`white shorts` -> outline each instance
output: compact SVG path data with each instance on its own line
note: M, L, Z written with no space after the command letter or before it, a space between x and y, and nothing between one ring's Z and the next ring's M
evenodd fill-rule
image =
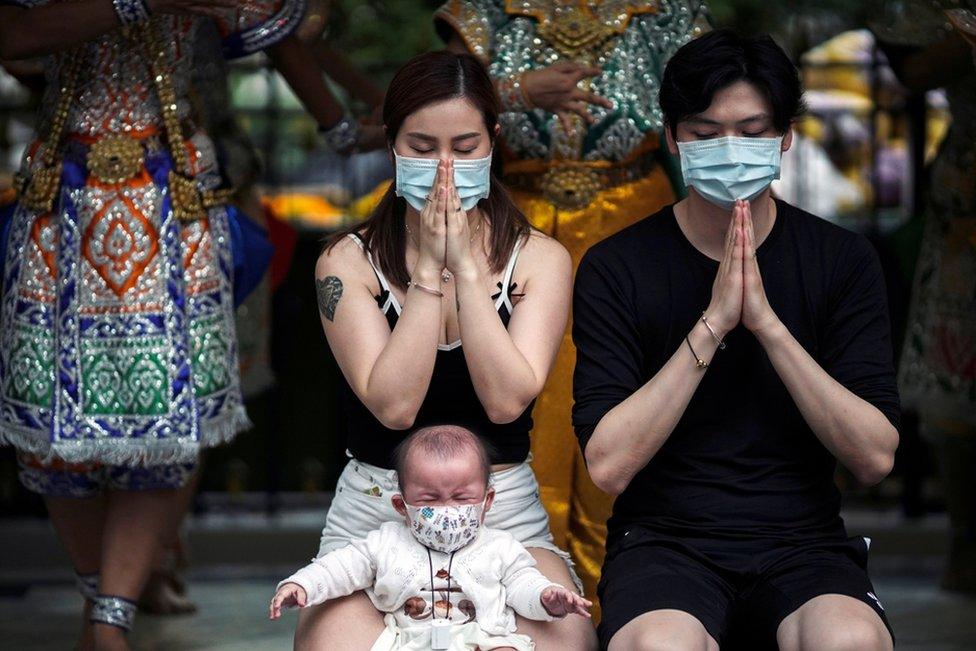
M360 462L353 458L348 463L340 476L322 534L318 556L342 548L353 540L365 538L369 532L378 528L384 522L403 519L392 506L391 497L399 491L396 472ZM564 560L577 589L582 595L582 585L569 554L556 546L549 528L548 516L539 498L539 487L529 464L525 462L511 468L492 473L491 481L495 491L495 498L485 518L485 526L509 532L527 548L541 548L552 552Z

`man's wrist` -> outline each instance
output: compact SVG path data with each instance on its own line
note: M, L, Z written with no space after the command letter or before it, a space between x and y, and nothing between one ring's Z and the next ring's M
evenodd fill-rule
M772 317L766 322L752 330L753 334L764 348L776 345L783 342L789 335L789 331L778 317Z
M702 314L697 325L701 325L710 335L717 345L721 346L728 333L731 329L723 324L719 320L709 316L707 311Z

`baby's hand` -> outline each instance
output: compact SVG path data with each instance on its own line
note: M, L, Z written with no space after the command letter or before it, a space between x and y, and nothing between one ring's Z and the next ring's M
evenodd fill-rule
M592 603L581 596L561 586L551 585L542 592L540 600L546 611L553 617L562 617L572 613L588 618L592 617L587 609Z
M303 607L306 605L307 596L305 590L300 585L290 582L282 585L277 591L270 604L269 613L272 620L279 618L281 613L281 608L294 606Z

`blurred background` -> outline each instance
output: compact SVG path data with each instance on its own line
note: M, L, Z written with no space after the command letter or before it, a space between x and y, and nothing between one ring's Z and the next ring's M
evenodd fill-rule
M324 146L311 119L263 54L230 63L230 101L240 125L260 152L260 197L277 252L268 279L239 313L248 409L255 426L230 445L207 452L200 491L185 528L192 596L202 605L197 615L181 618L157 617L139 630L138 648L289 648L293 622L266 623L262 609L276 582L314 553L331 490L346 459L335 388L338 371L321 331L312 278L314 263L329 232L364 218L393 173L385 150L342 158ZM877 247L886 272L896 356L902 349L931 183L930 168L954 119L945 90L900 80L905 48L882 42L881 3L838 0L771 2L767 0L711 0L712 25L733 27L745 33L769 32L787 50L802 73L809 110L796 126L797 140L783 161L783 175L773 188L784 199L844 227L866 234ZM845 517L850 533L872 536L872 572L903 649L976 649L976 599L939 589L950 541L947 490L937 453L913 412L905 412L895 472L878 487L856 490L841 471L836 479L845 490ZM78 598L69 584L69 564L47 522L41 499L19 486L13 450L0 447L0 625L19 641L12 648L63 648L72 644ZM399 65L417 53L443 47L430 18L440 2L415 0L335 0L325 15L328 24L315 50L335 92L356 116L369 118L381 102L384 85ZM0 197L10 196L13 174L32 135L39 97L35 89L0 69ZM42 602L52 625L49 639L37 640L36 629L19 620Z

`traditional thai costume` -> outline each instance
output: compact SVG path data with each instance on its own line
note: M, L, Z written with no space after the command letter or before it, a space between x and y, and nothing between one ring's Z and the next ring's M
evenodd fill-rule
M19 173L18 201L0 218L3 283L0 328L0 440L17 447L21 482L30 490L52 497L93 497L106 488L123 491L179 488L193 476L200 450L229 440L249 424L241 396L234 319L235 301L250 283L241 260L248 250L244 219L227 202L233 190L224 187L213 143L194 120L190 98L195 34L206 19L184 15L151 16L144 0L112 0L121 27L45 59L47 89L42 104L40 138L28 148ZM301 21L304 1L252 2L227 12L217 21L224 35L224 51L232 56L256 51L282 40ZM76 575L80 592L91 604L90 621L130 629L137 605L127 598L99 593L98 573ZM18 0L13 3L29 9L48 0Z
M899 386L904 407L919 411L923 419L931 422L960 423L971 429L976 427L976 179L976 73L970 72L946 85L945 91L952 117L951 125L933 163L924 232L915 275L911 307L899 372ZM946 38L953 29L963 32L976 43L976 7L967 8L951 2L942 3L948 12L941 10L939 3L907 2L905 14L891 22L874 26L880 40L899 46L920 48Z
M940 463L950 521L950 544L942 584L947 590L976 591L976 571L972 568L976 546L976 506L973 501L976 464L976 108L976 73L971 69L946 83L944 89L951 115L951 125L931 166L924 228L911 295L911 303L899 367L899 387L904 407L918 413L922 434L934 447ZM880 40L902 48L921 49L948 39L953 31L972 46L973 61L976 66L976 1L941 0L927 2L915 0L896 5L901 11L873 27Z
M439 33L446 39L456 31L471 52L485 63L498 88L504 111L500 117L503 178L516 202L534 226L558 239L570 252L575 266L589 246L675 200L672 185L659 157L663 120L657 99L664 64L679 47L709 27L704 2L681 0L659 0L644 2L564 0L450 0L434 14ZM612 499L593 486L577 446L570 419L575 352L568 328L548 383L535 407L532 443L533 465L550 518L557 546L570 549L589 595L595 595ZM611 100L615 108L588 107L596 122L588 126L576 115L567 131L555 115L531 106L521 86L522 74L566 60L602 68L600 73L580 86Z
M231 439L249 424L241 398L234 324L235 256L241 217L230 206L211 140L195 123L190 99L194 33L207 19L182 15L149 16L137 2L115 2L121 27L46 58L47 90L42 103L40 138L27 150L20 172L19 197L5 223L0 364L0 440L18 448L23 482L31 490L52 495L88 497L107 485L116 489L176 488L187 482L201 450ZM228 55L247 54L277 43L297 25L305 8L301 0L254 2L226 12L218 22ZM46 0L18 0L15 4L28 8L44 4Z

